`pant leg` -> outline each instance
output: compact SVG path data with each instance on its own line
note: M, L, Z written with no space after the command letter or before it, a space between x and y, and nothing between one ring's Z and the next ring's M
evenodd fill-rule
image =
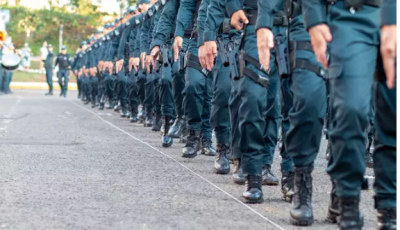
M331 54L329 74L331 109L332 109L329 139L331 146L331 155L328 168L328 172L333 180L336 184L336 194L340 197L355 197L359 196L365 170L365 144L366 138L365 131L368 125L368 115L370 107L372 80L375 69L379 31L378 21L373 19L378 17L379 9L368 6L363 6L363 9L355 14L351 14L345 7L343 2L334 5L332 10L338 14L330 15L330 17L334 17L331 28L334 42L331 43ZM368 38L359 35L360 33L372 35ZM354 22L358 22L357 26L353 26ZM356 35L348 37L348 33ZM376 40L372 40L375 36Z
M153 82L154 86L154 102L153 100L154 112L157 114L161 114L160 94L160 89L161 73L159 72L157 72L153 74L155 77Z
M79 96L80 95L82 95L82 77L76 77L78 91Z
M231 120L232 144L232 158L235 159L240 159L242 158L242 154L240 148L239 139L240 141L239 120L239 108L241 104L241 97L239 94L239 82L243 80L241 79L239 80L231 80L232 89L231 94L229 101L229 107Z
M105 91L104 84L104 73L99 73L98 76L98 98L99 102L105 102L102 100L104 100L103 96Z
M62 70L59 70L57 73L58 84L59 84L61 92L63 92L63 86L62 79L63 75L62 74Z
M52 71L54 70L50 69L46 69L46 77L47 83L49 87L49 91L52 92L53 90L52 73L53 75Z
M201 137L203 140L206 139L212 139L212 129L210 123L211 112L212 106L212 101L214 92L213 91L213 76L214 75L210 74L205 78L204 90L203 95L203 101L201 117Z
M375 139L374 141L375 145L375 150L373 155L374 161L374 172L376 177L374 182L375 200L375 207L378 209L397 208L396 198L397 189L396 157L397 159L396 153L397 149L396 142L396 108L396 94L397 88L390 90L387 87L385 82L375 82L375 92L374 92L376 111L375 122L376 120Z
M1 66L0 67L0 92L4 91L3 86L4 86L3 82L5 77L5 72Z
M261 85L255 82L249 76L244 76L238 83L239 88L238 92L241 97L241 104L239 108L239 129L240 133L239 144L240 151L242 152L242 162L243 172L246 174L261 174L262 168L262 158L265 145L264 134L266 122L265 121L265 113L267 106L267 89ZM248 25L246 28L243 48L246 53L252 57L258 59L258 54L255 27L254 25ZM265 76L265 74L258 70L253 66L247 63L246 67L263 76Z
M154 83L155 77L154 73L148 73L146 79L144 86L145 86L145 98L143 104L146 109L146 112L153 112L154 104L153 106L155 95L155 88Z
M213 87L214 95L212 101L212 105L210 121L210 126L214 129L217 143L226 144L231 143L231 129L229 107L229 100L232 89L232 87L230 75L230 71L229 67L223 66L221 59L218 56L217 58L213 72Z
M104 82L105 92L107 96L110 100L112 100L114 95L114 83L113 76L111 74L110 75L106 69L104 76Z
M122 107L126 107L127 105L127 77L124 72L124 70L122 70L118 73L119 91L119 97L120 103Z
M127 85L128 89L128 102L131 108L131 111L132 113L137 115L138 113L138 107L140 103L139 97L138 94L136 79L137 78L135 75L134 71L130 71L132 72L130 73Z
M162 66L160 85L160 93L159 98L160 96L161 111L162 115L172 117L174 113L174 97L172 89L172 76L171 65L167 65L169 66Z
M293 163L292 159L288 154L285 147L286 143L286 135L289 130L290 126L289 116L289 112L293 105L293 95L291 91L291 78L286 78L281 80L281 95L282 115L283 117L281 125L282 143L282 147L280 153L282 159L281 160L281 170L283 173L288 172L292 172L293 170Z
M69 76L69 70L65 70L64 77L64 82L63 87L64 91L64 95L66 95L68 90Z
M276 146L278 140L278 136L279 128L281 121L281 116L280 91L280 78L277 67L275 63L275 52L271 52L270 65L271 72L270 77L270 84L268 89L266 98L267 102L267 108L265 114L265 130L264 135L265 145L263 157L263 165L272 165ZM282 34L285 32L284 28L279 27L275 27L273 30L274 34Z
M137 80L137 84L138 96L142 105L144 105L145 95L145 88L146 76L140 69L138 75Z
M183 92L185 85L185 74L179 71L177 62L176 62L172 64L172 89L173 99L175 107L175 111L177 118L181 118L184 116L183 97Z

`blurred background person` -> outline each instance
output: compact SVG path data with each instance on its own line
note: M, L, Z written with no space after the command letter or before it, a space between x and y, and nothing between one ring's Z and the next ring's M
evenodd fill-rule
M21 62L23 67L25 68L23 69L29 69L31 64L31 59L32 53L31 48L30 48L28 43L25 43L24 47L22 49L22 57L21 55L22 60Z
M40 69L42 70L44 69L44 65L48 54L47 41L44 41L41 49L40 50L40 58L41 56Z

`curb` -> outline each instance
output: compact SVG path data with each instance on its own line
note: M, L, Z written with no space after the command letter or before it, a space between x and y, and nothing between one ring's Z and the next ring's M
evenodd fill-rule
M35 82L11 82L10 87L12 89L26 89L45 90L49 90L48 85L47 83ZM69 83L68 86L68 90L77 90L77 84L75 83ZM53 90L60 90L60 86L59 86L58 82L54 82L53 85Z

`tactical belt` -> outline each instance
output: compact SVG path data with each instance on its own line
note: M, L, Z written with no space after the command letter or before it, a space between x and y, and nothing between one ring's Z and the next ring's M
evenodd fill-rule
M362 0L360 1L362 5L368 5L374 7L380 7L382 3L382 0ZM342 1L347 2L347 0L326 0L326 3L332 5L339 1Z
M189 53L188 55L187 53L187 62L186 67L190 67L195 69L202 73L206 76L208 76L211 72L208 70L204 68L200 65L199 58L195 55Z
M257 20L258 12L258 10L256 9L250 9L246 11L246 16L247 16L249 21L249 25L255 25ZM283 26L288 26L289 22L289 20L287 16L276 16L274 17L273 26L280 26L285 27Z
M264 77L259 75L249 68L245 66L247 62L254 66L259 70L263 72L269 76L270 74L270 70L264 71L266 70L262 70L261 66L258 61L254 58L248 55L242 50L240 53L239 60L240 76L243 77L244 75L249 77L255 82L261 85L266 88L270 87L269 86L270 81L268 77Z
M327 79L328 78L328 74L327 70L305 59L297 59L295 53L296 50L303 50L313 52L312 46L310 42L306 41L290 41L290 60L291 64L290 65L292 73L294 69L305 69L310 71L314 73L323 79Z

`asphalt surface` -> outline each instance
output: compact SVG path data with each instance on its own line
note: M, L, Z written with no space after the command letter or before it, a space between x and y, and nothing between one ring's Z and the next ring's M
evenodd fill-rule
M247 229L251 230L266 229L302 229L289 224L289 211L292 205L281 200L280 186L263 187L265 202L261 204L251 205L244 204L239 200L245 187L233 184L231 175L217 175L213 173L213 158L200 155L193 159L181 159L182 144L176 142L172 147L167 149L159 147L161 134L137 124L132 124L125 118L120 118L118 114L110 110L98 111L76 99L76 92L70 92L68 99L56 96L46 97L43 91L15 90L13 95L0 96L0 229L185 229L230 229ZM313 204L315 220L313 226L305 229L338 229L335 225L324 223L329 200L330 181L325 171L327 162L324 155L327 142L323 139L313 175ZM362 192L361 210L365 218L365 229L375 229L376 219L374 207L372 185L370 190ZM276 176L281 177L279 152L275 152L273 170ZM366 173L373 177L372 171L368 169Z

